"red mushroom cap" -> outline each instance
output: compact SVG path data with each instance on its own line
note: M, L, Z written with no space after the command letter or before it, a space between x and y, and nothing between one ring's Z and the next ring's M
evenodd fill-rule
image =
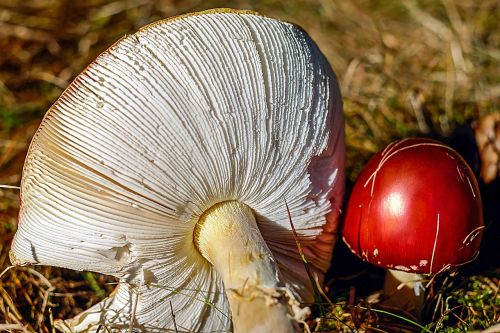
M344 240L352 252L371 263L387 268L422 274L436 273L448 267L462 264L474 259L478 251L483 227L482 205L477 182L471 170L461 156L449 147L430 139L411 138L395 142L374 156L361 173L353 189L348 205L343 232Z

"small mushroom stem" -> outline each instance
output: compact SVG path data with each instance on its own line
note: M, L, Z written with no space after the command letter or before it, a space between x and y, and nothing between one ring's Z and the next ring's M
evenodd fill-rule
M299 329L289 305L295 299L290 299L291 295L278 280L278 269L274 258L261 235L256 223L255 216L249 207L237 201L226 201L213 206L201 216L194 230L194 242L202 256L211 263L222 278L228 299L231 307L233 324L235 333L263 333L270 332L285 333L298 332Z
M392 270L388 270L386 274L384 288L384 295L387 297L383 304L401 309L402 309L413 315L419 320L423 306L425 297L425 289L422 283L424 276L420 274L404 272L405 271Z

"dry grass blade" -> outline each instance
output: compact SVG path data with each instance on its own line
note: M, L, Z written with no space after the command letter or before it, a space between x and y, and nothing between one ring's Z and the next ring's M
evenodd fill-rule
M0 324L0 330L2 331L4 330L10 332L16 331L20 331L26 333L28 333L27 327L19 324Z
M129 333L133 333L133 329L135 320L135 318L137 307L139 296L139 291L137 290L135 294L135 298L134 298L132 310L130 318L130 321L128 329L129 329Z
M178 333L177 325L176 323L175 314L173 310L172 302L170 301L169 301L171 313L172 318L174 327L175 333Z
M318 307L320 312L320 316L323 317L325 312L323 308L323 302L321 298L321 294L318 287L317 283L311 270L308 262L304 253L301 245L294 225L292 219L291 213L287 203L285 199L285 204L289 221L293 235L300 257L310 281L314 294L316 304Z
M23 317L15 305L12 299L5 289L4 288L0 286L0 294L7 307L6 309L10 316L12 315L18 320L22 320Z

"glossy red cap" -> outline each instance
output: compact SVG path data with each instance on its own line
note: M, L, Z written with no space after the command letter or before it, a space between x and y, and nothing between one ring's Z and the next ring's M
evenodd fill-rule
M416 138L411 138L393 143L375 155L361 173L353 189L348 205L343 231L343 239L352 251L364 260L382 267L423 274L436 273L448 267L462 264L474 259L478 252L483 224L481 199L477 182L471 170L461 156L451 148L433 140Z

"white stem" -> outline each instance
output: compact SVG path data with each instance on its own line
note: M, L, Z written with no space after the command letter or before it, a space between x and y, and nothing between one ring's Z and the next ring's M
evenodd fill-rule
M423 275L394 270L388 270L386 274L384 289L384 295L386 299L383 304L403 309L413 315L419 320L421 313L423 307L425 296L425 290L422 284Z
M274 259L259 231L252 210L244 204L234 201L227 201L215 205L202 215L195 229L194 236L195 243L202 256L212 264L222 278L228 299L231 307L233 324L235 333L264 333L268 332L285 333L298 332L298 326L292 315L289 304L291 295L278 281L278 270Z

